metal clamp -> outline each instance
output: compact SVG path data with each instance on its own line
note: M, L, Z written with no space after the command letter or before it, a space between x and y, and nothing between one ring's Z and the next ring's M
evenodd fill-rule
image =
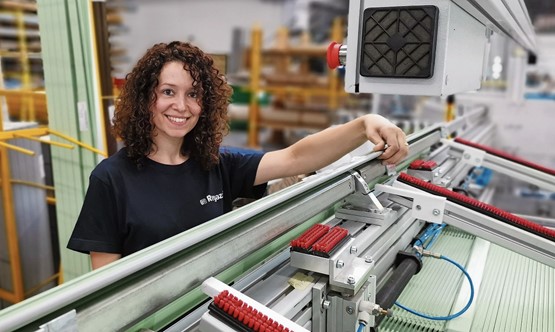
M423 220L429 222L439 224L443 223L444 214L446 201L445 197L435 195L410 189L411 187L395 181L393 186L377 184L375 185L375 189L383 192L413 199L412 200L412 217Z
M382 205L374 194L369 188L367 183L357 171L350 171L350 172L353 177L355 181L355 188L356 192L361 193L361 194L369 197L374 205L375 205L380 212L384 211L384 209L383 205Z
M442 139L442 143L443 143L458 150L462 151L461 161L468 164L472 166L481 166L486 156L486 151L455 142L450 140Z

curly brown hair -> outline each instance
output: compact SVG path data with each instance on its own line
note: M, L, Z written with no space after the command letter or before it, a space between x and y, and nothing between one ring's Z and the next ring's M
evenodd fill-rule
M138 62L130 73L126 75L125 82L117 101L113 123L113 131L116 136L122 139L127 149L127 154L140 168L144 163L144 159L151 151L154 145L153 138L154 125L152 119L154 114L150 111L156 100L156 96L154 92L159 83L159 76L164 65L169 62L178 61L184 63L184 69L189 71L193 79L193 85L196 89L202 110L199 121L191 132L187 134L181 147L181 153L199 162L203 168L207 170L219 163L219 148L229 129L228 122L227 108L231 98L232 90L219 70L214 66L213 59L197 47L185 42L174 41L168 44L160 43L153 45Z

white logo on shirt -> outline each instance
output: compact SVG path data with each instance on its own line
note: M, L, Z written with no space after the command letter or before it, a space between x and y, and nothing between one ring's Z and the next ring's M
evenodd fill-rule
M222 199L223 199L223 192L215 195L206 195L206 197L199 200L201 205L205 205L211 202L216 202Z

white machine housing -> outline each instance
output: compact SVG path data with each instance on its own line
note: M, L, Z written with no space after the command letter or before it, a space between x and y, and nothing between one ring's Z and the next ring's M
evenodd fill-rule
M509 7L497 6L498 10L491 15L485 11L495 1L489 0L481 4L471 3L467 1L435 0L395 0L385 3L378 0L351 0L349 9L347 47L345 61L345 90L350 93L373 93L442 96L479 89L482 81L484 62L487 58L488 40L492 31L508 34L516 40L525 48L530 49L534 48L533 39L527 38L529 29L520 25L513 26L509 21L496 22L495 18L512 13ZM417 7L420 6L437 6L437 27L433 49L432 70L431 76L426 78L396 77L374 77L362 76L360 72L362 39L364 22L363 15L364 11L369 8L392 7Z

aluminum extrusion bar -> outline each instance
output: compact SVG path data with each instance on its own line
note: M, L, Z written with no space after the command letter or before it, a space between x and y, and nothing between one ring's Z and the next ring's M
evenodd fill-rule
M456 118L452 121L447 123L445 126L448 133L451 134L464 128L479 123L479 120L484 118L487 112L485 106L479 106L467 112L465 112L465 116Z
M445 207L444 216L444 222L476 236L497 244L511 250L555 268L555 242L549 240L513 226L494 218L452 202L447 200ZM390 196L390 200L408 207L412 206L412 201L403 197L395 196ZM394 184L399 187L418 191L423 191L407 184L401 183Z
M530 51L535 52L536 44L534 29L523 0L514 1L496 0L451 0L492 30L502 33L516 41L520 46Z
M452 151L450 154L472 165L481 166L494 170L512 177L551 191L555 191L555 176L504 158L499 157L491 154L486 151L468 146L463 144L452 141L444 140L444 143L450 147ZM473 153L478 153L482 155L475 158L480 159L475 161L472 156Z

